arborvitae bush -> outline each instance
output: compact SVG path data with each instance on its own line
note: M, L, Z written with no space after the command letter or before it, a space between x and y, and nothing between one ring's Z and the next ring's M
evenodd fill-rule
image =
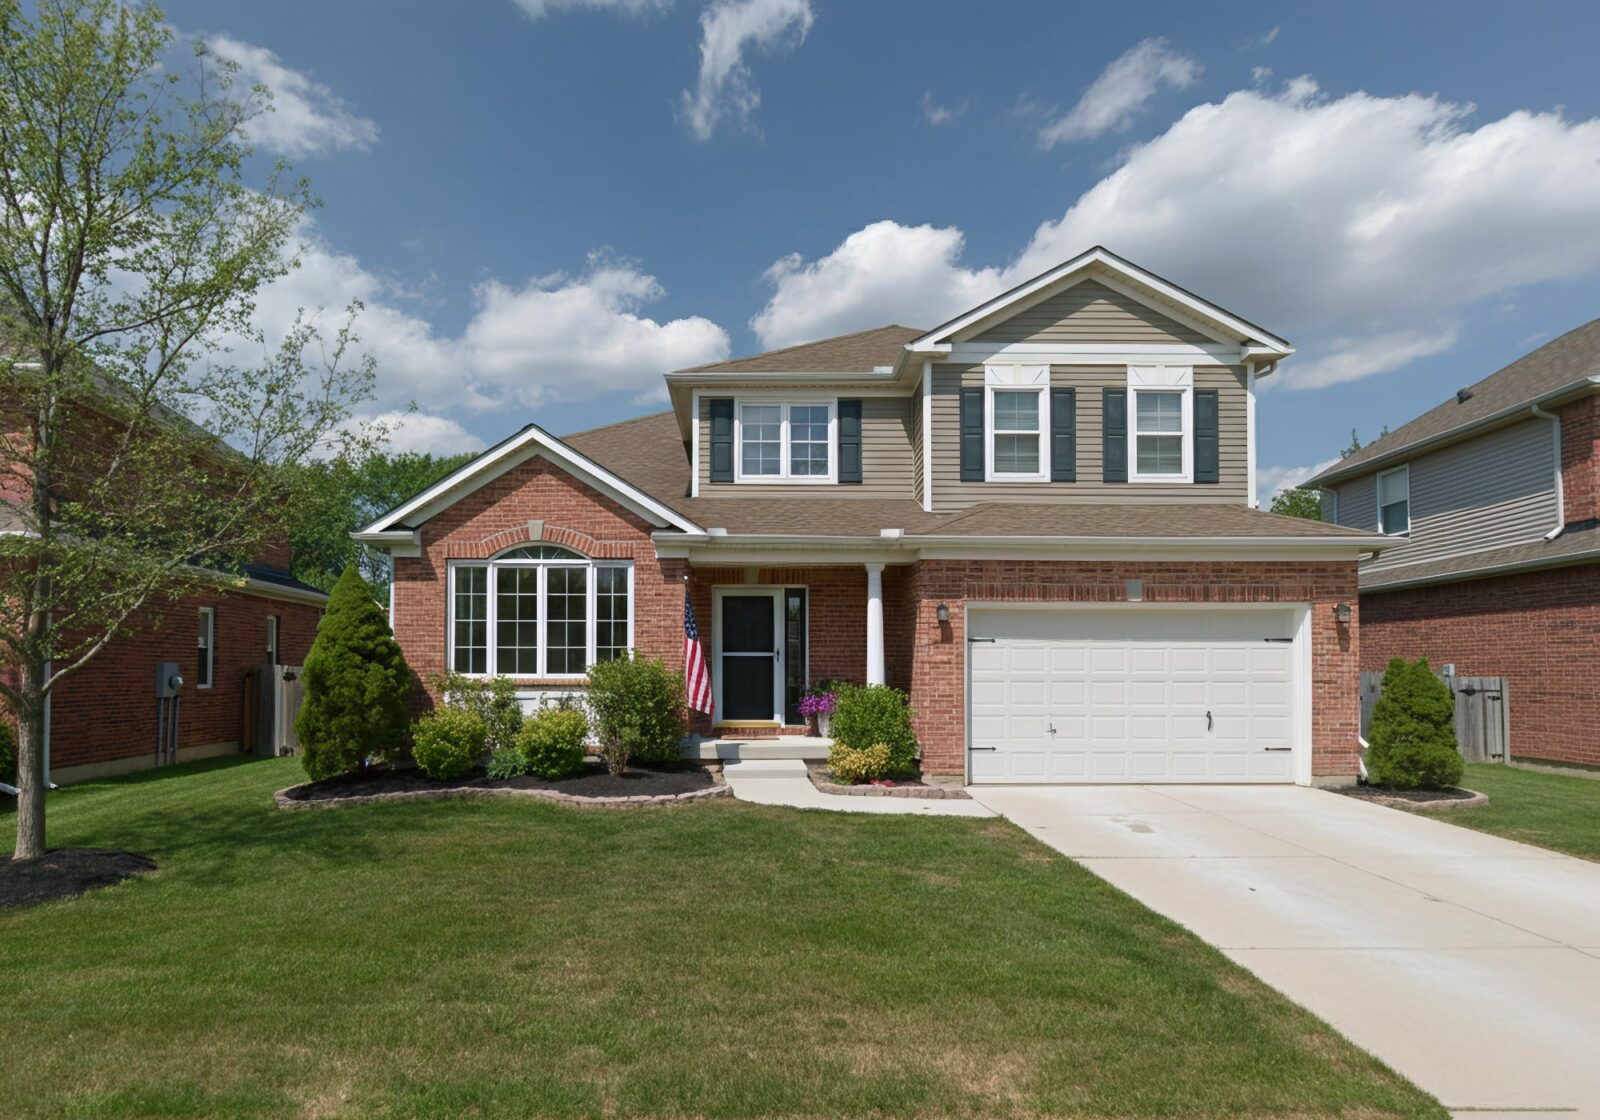
M1434 675L1425 658L1412 662L1397 657L1389 663L1384 677L1382 694L1375 707L1371 723L1367 764L1369 781L1376 785L1400 789L1450 787L1460 782L1464 765L1457 748L1454 726L1454 699L1448 686Z
M295 722L304 770L314 781L350 772L371 758L391 763L403 756L409 725L405 704L411 685L409 668L368 585L353 564L345 569L331 594L302 674L306 699Z

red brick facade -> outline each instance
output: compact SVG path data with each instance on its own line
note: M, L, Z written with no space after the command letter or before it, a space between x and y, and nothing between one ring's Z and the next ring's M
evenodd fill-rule
M230 592L187 599L146 609L131 635L117 640L53 691L50 719L50 762L53 779L59 782L139 768L154 763L157 716L155 669L160 662L176 662L185 678L179 718L179 758L237 750L244 722L244 677L247 670L267 661L267 616L279 616L279 664L301 665L310 648L321 613L320 607ZM203 690L195 687L200 606L215 609L214 686Z
M1313 774L1332 780L1355 775L1359 712L1357 627L1337 625L1332 608L1339 602L1356 604L1356 562L1118 563L990 560L986 561L928 561L886 567L883 573L886 677L910 694L928 771L961 775L965 740L963 604L967 601L1121 602L1126 578L1142 578L1147 602L1313 604ZM422 525L422 557L396 559L394 629L418 678L417 708L433 702L430 680L445 668L447 564L452 558L482 558L533 540L557 541L596 557L631 558L634 568L635 647L677 669L682 666L681 591L688 574L694 606L709 653L715 586L802 586L808 588L809 680L864 680L866 664L866 572L862 566L690 568L683 560L657 560L648 522L539 457L495 479ZM515 678L528 687L572 687L571 680L545 681ZM940 601L951 607L950 621L940 624L934 615ZM709 734L711 720L697 715L691 730Z
M1499 676L1508 678L1512 755L1600 766L1600 695L1586 670L1600 662L1600 565L1586 565L1362 595L1362 670L1381 671L1392 657L1427 657L1433 666L1452 662L1463 676ZM1573 443L1563 432L1563 459ZM1574 497L1572 481L1567 484L1569 511Z
M1569 524L1600 519L1600 396L1589 395L1560 409L1561 433L1561 452L1565 519Z

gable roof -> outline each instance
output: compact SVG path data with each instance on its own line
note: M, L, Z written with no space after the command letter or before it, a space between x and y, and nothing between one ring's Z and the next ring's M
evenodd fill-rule
M895 364L907 343L923 334L923 330L896 325L889 325L777 349L745 357L678 370L678 374L706 373L779 372L817 373L868 372Z
M1589 391L1600 383L1600 319L1596 319L1561 336L1468 387L1469 399L1462 401L1454 397L1351 454L1303 485L1316 486L1363 474L1427 446L1451 442L1540 403Z
M1295 351L1290 343L1259 326L1097 245L925 333L907 347L913 351L932 350L948 344L953 336L1069 285L1084 274L1096 273L1123 281L1171 312L1209 326L1211 330L1261 351L1264 360L1286 357Z

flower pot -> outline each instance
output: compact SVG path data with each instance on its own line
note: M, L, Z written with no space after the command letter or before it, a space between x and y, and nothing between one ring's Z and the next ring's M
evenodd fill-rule
M814 716L817 736L827 738L829 734L830 713L822 712Z

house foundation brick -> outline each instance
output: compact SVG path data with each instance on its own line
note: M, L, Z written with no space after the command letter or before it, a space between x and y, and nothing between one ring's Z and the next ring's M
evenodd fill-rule
M1452 662L1461 676L1494 676L1508 679L1512 756L1600 766L1600 696L1587 669L1600 663L1600 565L1593 564L1362 595L1362 670L1382 672L1390 659L1427 657L1433 667Z

